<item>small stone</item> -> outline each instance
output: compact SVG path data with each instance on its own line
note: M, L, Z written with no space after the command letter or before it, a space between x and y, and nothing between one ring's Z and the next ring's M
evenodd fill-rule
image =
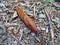
M5 8L5 6L1 1L0 4L0 8Z
M39 16L37 17L41 18L45 18L47 17L43 14L39 14Z

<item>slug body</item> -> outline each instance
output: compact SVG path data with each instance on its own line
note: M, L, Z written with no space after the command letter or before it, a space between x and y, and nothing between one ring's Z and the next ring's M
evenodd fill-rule
M24 24L30 28L33 32L37 31L37 29L36 25L32 19L25 13L21 7L17 6L16 5L16 10L18 14L18 15L24 23Z

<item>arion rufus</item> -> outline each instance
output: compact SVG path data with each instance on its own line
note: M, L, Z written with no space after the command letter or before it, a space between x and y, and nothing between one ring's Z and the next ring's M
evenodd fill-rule
M32 19L25 13L21 7L17 6L16 5L16 10L19 16L26 26L28 26L33 32L37 31L37 29L36 25Z

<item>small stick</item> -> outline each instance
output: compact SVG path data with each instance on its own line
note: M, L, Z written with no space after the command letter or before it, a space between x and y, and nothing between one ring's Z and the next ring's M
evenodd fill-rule
M54 33L52 29L51 18L49 15L50 14L48 10L45 10L45 12L47 15L49 22L51 30L50 29L52 40L52 45L54 45ZM49 13L49 14L48 15L48 13Z
M35 20L37 15L36 14L36 6L34 6L34 16Z

